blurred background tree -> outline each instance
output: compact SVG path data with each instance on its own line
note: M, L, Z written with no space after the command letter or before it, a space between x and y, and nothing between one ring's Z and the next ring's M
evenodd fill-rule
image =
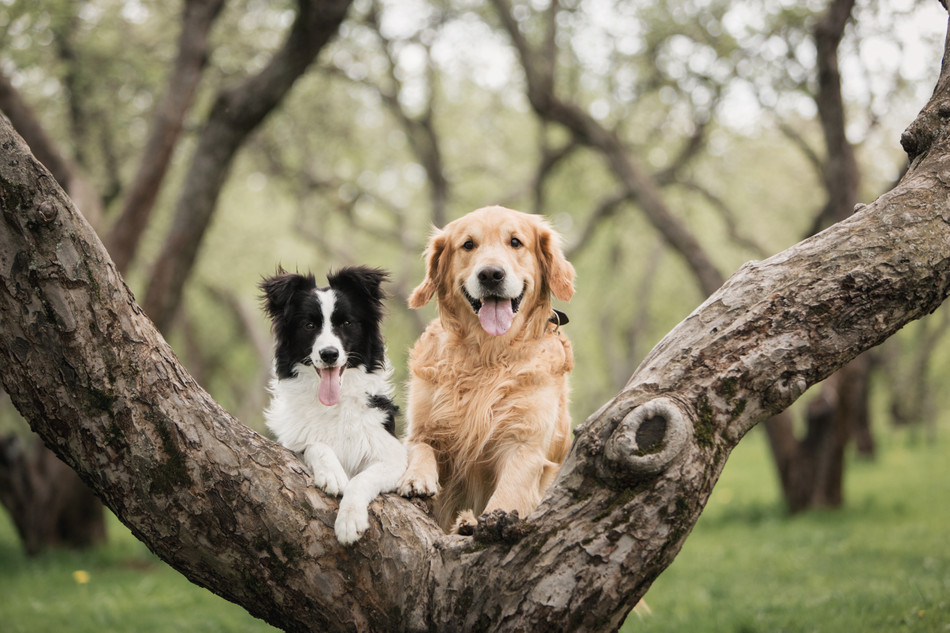
M386 334L399 381L404 380L406 351L433 312L409 312L404 298L422 276L421 251L430 229L479 206L499 204L546 214L561 231L579 275L577 297L566 307L578 361L573 380L573 415L578 422L623 386L639 357L743 262L768 256L843 217L896 182L907 160L895 141L933 87L946 19L937 2L671 0L666 2L363 0L353 2L184 0L175 12L155 0L7 0L0 4L0 107L100 232L129 284L198 380L236 416L260 431L270 357L267 326L256 305L256 283L278 265L321 273L349 263L377 264L393 272ZM935 385L948 370L946 307L833 376L801 405L769 422L766 428L789 511L840 505L846 445L853 438L872 455L871 411L926 428L949 403ZM35 490L49 481L22 445L0 461L0 485L33 472ZM27 431L7 404L0 425L12 444ZM640 270L636 278L618 279L615 270ZM54 515L45 497L26 495ZM11 513L21 506L1 495Z

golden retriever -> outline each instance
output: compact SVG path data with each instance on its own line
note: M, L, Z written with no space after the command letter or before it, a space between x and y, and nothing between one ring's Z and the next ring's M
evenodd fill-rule
M397 489L405 496L435 494L433 510L442 529L471 532L477 515L495 510L516 511L524 519L537 505L567 454L571 431L568 404L568 375L574 364L571 344L559 328L564 316L552 310L551 295L566 302L573 295L574 267L564 258L559 237L542 217L495 206L476 210L436 231L426 247L426 277L409 298L409 306L418 309L437 295L438 313L410 352L407 443L410 464Z

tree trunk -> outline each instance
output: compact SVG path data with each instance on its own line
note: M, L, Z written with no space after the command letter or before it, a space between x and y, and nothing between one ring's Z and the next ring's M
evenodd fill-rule
M178 309L185 283L193 267L233 160L243 143L273 109L277 107L296 81L306 70L326 43L335 35L353 0L297 0L297 15L285 42L261 71L237 86L219 93L203 128L177 204L172 226L151 272L143 307L161 331L166 331Z
M752 426L787 407L809 387L941 304L950 290L950 159L946 103L950 101L950 64L946 64L933 99L902 139L915 160L899 186L848 219L763 262L749 262L660 342L641 364L623 391L576 429L571 453L541 505L523 522L501 512L481 521L473 537L444 535L418 505L389 495L372 502L372 527L356 546L340 548L331 531L338 502L315 489L295 456L245 427L222 410L188 375L132 297L91 229L5 121L0 121L0 376L14 403L42 438L87 481L139 539L192 580L286 630L613 630L677 554L701 512L731 450Z
M810 402L806 412L806 434L801 440L796 439L793 427L793 419L789 412L783 412L767 422L766 427L788 511L794 513L820 508L839 508L843 502L843 479L846 445L854 432L855 438L861 423L867 419L867 392L870 361L869 356L861 355L822 383L820 393Z
M897 426L927 427L931 437L935 437L936 429L936 417L934 391L934 381L930 374L934 350L950 328L950 311L942 309L939 318L929 319L918 328L913 343L913 349L909 351L899 351L899 345L888 346L883 354L884 358L882 364L885 379L889 385L889 409L891 423ZM903 362L899 363L897 357L899 353Z
M556 57L551 54L551 44L541 52L532 49L522 32L507 0L493 0L505 29L519 54L527 86L527 97L533 109L543 121L555 122L564 127L578 144L595 148L604 155L610 169L623 189L623 194L638 202L646 218L662 237L682 259L706 295L713 293L723 283L724 278L700 243L684 222L671 211L661 193L659 184L628 149L615 132L605 127L577 104L561 100L555 92L553 63ZM557 5L552 5L551 11L557 10Z
M105 538L105 517L103 507L90 489L40 441L26 447L14 437L0 437L0 501L10 513L27 554L33 555L44 549L63 546L82 547L100 542ZM101 199L77 165L60 150L6 75L0 72L0 108L29 145L31 150L68 194L91 224L96 225L101 221L102 211Z
M71 468L66 465L51 451L38 441L29 447L16 435L0 437L0 501L10 514L27 554L31 556L53 547L86 547L104 542L106 536L105 517L102 504L92 491Z
M819 508L838 508L843 502L843 480L846 446L852 438L858 439L866 454L873 454L873 439L870 434L867 400L871 366L870 357L859 357L823 383L818 394L805 412L806 434L797 440L790 413L783 413L779 419L766 425L787 508L793 513ZM814 234L851 215L857 203L860 174L854 150L846 135L846 119L838 60L838 49L854 5L854 0L833 0L816 24L814 34L818 72L818 91L815 99L822 128L826 151L823 167L823 177L827 200L821 212L816 216L811 230Z
M180 137L186 115L190 109L208 58L208 34L225 0L185 0L177 58L171 73L165 94L154 111L149 134L135 178L125 200L121 214L111 228L106 243L118 270L124 274L136 255L141 237L145 230L174 151Z
M5 74L0 70L0 109L9 119L20 135L26 140L35 156L46 166L93 226L98 226L102 218L102 200L88 180L82 173L80 167L67 157L51 139L31 108L24 100Z

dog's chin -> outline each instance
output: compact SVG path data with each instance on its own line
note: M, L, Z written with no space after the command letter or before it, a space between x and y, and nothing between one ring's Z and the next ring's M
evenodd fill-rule
M468 302L478 319L483 330L491 336L501 336L509 331L516 315L520 309L527 287L522 288L521 294L516 297L505 297L487 294L479 298L473 297L463 286L461 290L463 295Z

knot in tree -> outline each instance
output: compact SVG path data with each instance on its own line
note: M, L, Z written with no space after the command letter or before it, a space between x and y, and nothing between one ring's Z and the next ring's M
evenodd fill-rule
M661 397L649 401L632 409L623 417L606 443L605 456L610 465L635 475L654 475L665 470L693 439L692 427L687 416L679 404L671 398Z

